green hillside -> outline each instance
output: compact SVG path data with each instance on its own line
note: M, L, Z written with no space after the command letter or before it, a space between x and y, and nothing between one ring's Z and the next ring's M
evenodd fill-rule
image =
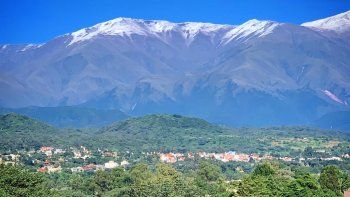
M59 133L57 129L49 125L36 120L30 118L26 116L10 113L11 114L1 115L0 118L0 144L2 150L17 149L31 148L35 147L39 147L46 144L57 144L59 139L57 136Z
M195 118L185 117L178 115L148 115L143 117L133 118L123 121L115 123L107 127L100 129L97 135L99 136L97 140L101 144L105 144L111 147L115 147L123 149L156 150L162 149L163 150L192 150L207 149L208 147L219 148L217 141L223 133L228 132L227 129L211 124L201 119Z
M266 152L283 155L298 154L307 147L311 147L317 149L330 149L333 140L337 144L342 142L346 143L349 139L349 134L333 131L322 130L309 127L280 127L258 128L230 128L211 124L201 119L187 117L176 115L149 115L143 117L133 118L123 121L115 123L99 130L91 144L95 144L99 146L103 146L117 150L122 149L148 151L148 150L175 151L179 151L183 152L190 151L206 151L219 152L233 150L249 153L266 153Z
M204 120L198 118L186 117L178 115L149 115L141 117L132 118L122 121L116 122L100 129L59 129L25 116L12 114L0 116L0 123L1 135L0 144L2 150L28 148L46 145L62 147L83 145L92 148L106 148L118 151L124 151L128 150L136 152L147 151L158 151L167 152L172 151L187 152L191 151L196 152L200 151L221 152L232 150L248 153L264 153L275 154L284 156L291 155L299 155L306 147L311 147L317 150L337 151L347 146L350 138L349 134L340 132L323 130L307 127L281 127L259 128L230 128L209 123Z

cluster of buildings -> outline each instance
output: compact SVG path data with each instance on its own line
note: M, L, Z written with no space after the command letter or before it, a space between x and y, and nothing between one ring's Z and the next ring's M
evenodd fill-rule
M130 165L128 161L126 160L121 161L120 164L112 160L107 162L102 165L98 164L93 164L93 163L83 166L74 167L70 168L70 170L72 173L83 172L94 172L98 170L108 170L113 169L118 167L122 167L125 168L129 166Z
M184 161L185 159L185 155L181 153L161 153L159 154L160 158L160 161L166 163L174 163L178 161Z
M220 160L218 161L227 162L248 162L266 160L271 160L275 159L280 160L287 162L290 162L295 161L300 162L305 161L305 158L301 157L300 158L284 157L274 157L270 155L259 155L254 153L252 154L237 153L234 151L228 151L230 152L218 153L213 153L199 152L194 154L192 153L183 154L181 153L159 153L159 157L161 162L168 163L175 163L179 161L183 161L186 159L192 159L196 157L207 159ZM333 156L332 157L320 158L320 160L329 161L334 160L338 161L342 161L342 158L350 158L350 154L345 154L341 157ZM306 158L309 160L313 160L317 158L315 158Z
M209 153L205 152L191 153L178 153L172 152L168 153L152 152L143 152L139 155L135 156L132 152L126 151L124 156L119 156L117 152L108 150L103 150L91 151L87 148L83 146L77 147L71 147L66 149L56 148L49 146L44 146L37 150L21 151L8 154L0 154L0 164L11 165L23 164L28 165L32 165L38 172L47 173L58 173L64 170L65 172L69 171L73 173L84 172L94 172L98 170L108 170L120 167L127 168L130 164L125 158L130 159L134 158L133 162L138 162L144 157L159 157L159 160L164 163L174 163L190 159L199 158L216 160L224 162L251 162L276 159L288 162L296 161L297 162L303 162L307 160L314 160L316 159L326 161L341 161L344 159L350 159L350 154L344 154L340 156L333 156L318 158L308 158L298 157L294 158L290 157L274 157L270 155L266 155L238 153L234 151L230 151L222 153Z
M99 170L106 170L113 169L118 167L122 167L126 168L131 164L125 159L118 163L115 161L118 156L117 152L110 151L106 150L99 150L93 154L87 147L81 146L78 148L71 147L67 149L56 148L49 146L44 146L36 150L24 151L20 151L12 154L0 154L0 164L11 165L23 164L24 163L28 165L37 166L37 172L46 173L58 173L63 171L61 170L70 171L73 173L78 172L93 172ZM93 163L89 163L88 159L94 157L105 158L101 161L108 161L100 164ZM78 164L73 164L74 167L67 167L72 165L74 159L80 160L81 166L75 166ZM70 162L70 165L63 165ZM24 161L25 157L28 160Z
M237 153L234 151L228 151L230 152L220 153L212 153L200 152L193 154L195 153L188 153L185 155L181 153L161 153L159 154L160 160L161 162L168 163L174 163L178 161L183 161L187 158L192 159L196 157L207 159L213 159L218 160L224 162L236 161L237 162L248 162L252 160L258 161L263 160L272 160L273 158L272 156L268 155L260 156L257 154L251 154ZM286 159L290 159L288 158L283 158Z

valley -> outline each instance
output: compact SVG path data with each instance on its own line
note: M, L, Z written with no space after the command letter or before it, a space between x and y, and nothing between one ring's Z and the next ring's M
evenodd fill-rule
M22 115L12 113L0 116L0 172L4 178L8 170L21 170L42 175L45 179L54 189L48 192L52 195L69 196L72 192L76 195L87 196L91 194L108 195L123 195L111 188L122 186L102 185L92 187L88 182L113 181L117 176L127 179L139 168L144 170L149 169L149 177L143 181L150 181L152 176L157 176L158 168L165 168L191 182L197 179L202 170L210 170L206 173L216 173L214 181L202 180L204 185L194 182L190 184L197 189L193 193L202 194L212 192L216 193L241 195L252 181L256 179L253 174L263 165L273 171L273 175L262 175L261 179L272 182L266 184L277 184L269 178L280 179L281 191L273 189L269 192L283 193L291 191L288 185L294 181L299 171L317 177L319 173L323 173L327 166L336 166L343 173L349 173L350 151L350 134L342 132L322 130L308 127L234 128L212 124L201 119L176 115L158 114L121 120L101 128L70 129L57 128ZM138 183L134 177L130 183L123 182L125 195L135 195L134 189ZM148 189L152 186L147 183L148 187L140 188L139 192L152 195ZM73 183L80 185L78 189L72 184L77 178L81 181ZM164 174L161 180L171 178L169 174ZM269 188L262 185L256 191L260 193L262 188ZM318 189L307 192L326 192ZM278 173L289 173L288 178ZM213 190L209 188L214 185L219 188ZM177 195L180 189L174 189ZM166 191L153 190L157 193ZM162 183L156 182L157 187ZM333 195L338 195L329 191ZM114 173L123 173L118 175Z

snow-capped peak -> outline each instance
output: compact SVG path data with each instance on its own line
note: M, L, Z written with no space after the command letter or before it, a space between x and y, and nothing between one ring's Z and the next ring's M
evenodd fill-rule
M263 20L265 21L260 21L256 19L252 19L240 25L226 33L226 34L223 38L223 44L226 44L233 40L237 40L253 36L263 37L273 32L273 30L281 24L273 21L269 21Z
M222 25L207 23L188 22L182 23L173 23L168 21L162 20L147 20L127 18L117 18L106 22L100 23L91 27L82 29L75 32L71 33L72 39L69 45L78 42L90 39L98 35L110 35L129 36L133 34L140 35L161 36L160 34L170 31L178 31L186 38L193 38L196 34L200 32L206 34L212 33L221 29L234 28L230 25Z
M315 21L303 23L302 26L319 29L322 30L330 30L334 31L338 33L343 33L349 31L350 31L350 11L349 11L333 16L323 19L320 19Z
M27 51L28 50L40 48L43 44L28 44L24 46L20 51L21 52Z

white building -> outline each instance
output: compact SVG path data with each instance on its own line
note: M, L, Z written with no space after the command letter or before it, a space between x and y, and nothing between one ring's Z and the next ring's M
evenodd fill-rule
M117 163L114 161L110 161L106 163L105 162L104 167L107 169L112 169L118 167L118 163Z
M129 165L129 162L126 160L124 160L119 164L123 167L125 167Z

